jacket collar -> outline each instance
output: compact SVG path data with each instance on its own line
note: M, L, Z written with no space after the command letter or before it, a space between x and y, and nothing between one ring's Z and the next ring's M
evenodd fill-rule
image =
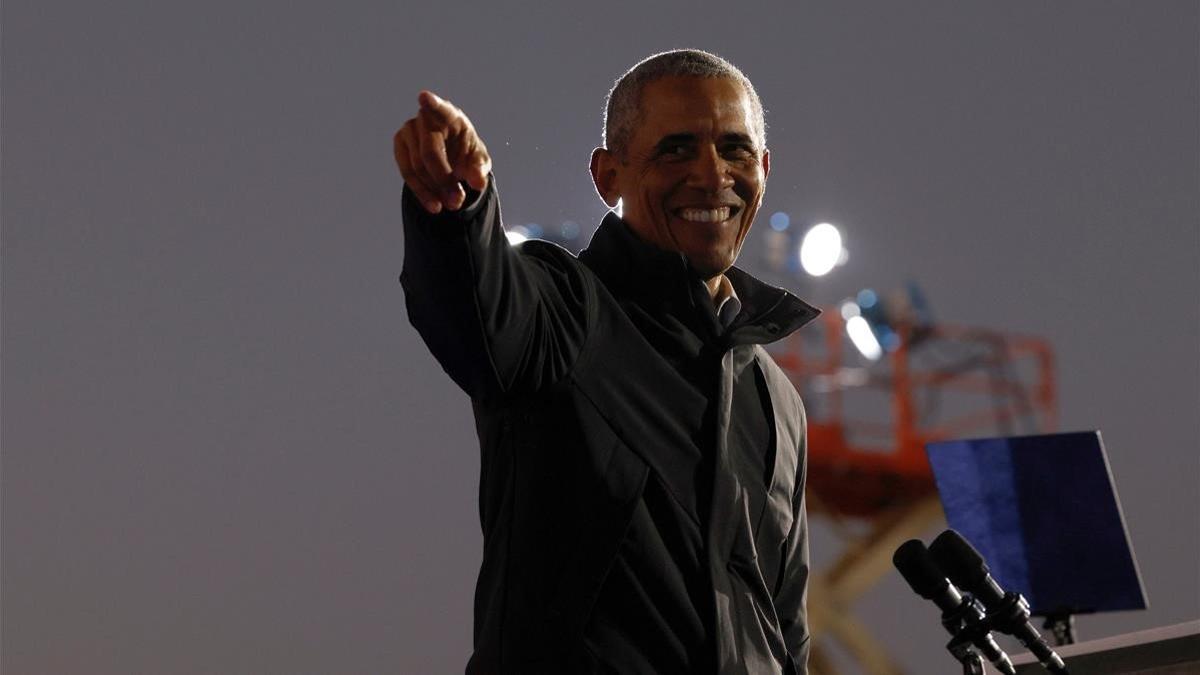
M785 337L816 317L820 311L785 290L762 282L737 267L730 268L726 274L742 304L742 311L729 328L723 331L718 324L707 289L681 252L664 250L641 240L625 222L613 212L608 212L586 248L578 258L593 271L617 299L633 301L649 310L675 315L689 325L700 320L712 334L731 344L744 343L765 344Z

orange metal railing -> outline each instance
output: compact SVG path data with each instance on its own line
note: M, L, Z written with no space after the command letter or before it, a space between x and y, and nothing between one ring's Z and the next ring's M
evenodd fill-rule
M798 332L775 349L773 356L803 394L808 412L808 486L811 510L846 516L871 516L934 493L933 479L923 446L930 441L986 435L1011 435L1018 423L1026 433L1049 433L1058 427L1053 351L1045 340L982 329L943 325L916 327L894 326L901 343L876 364L866 365L849 343L837 310L826 310L818 323L821 334L815 341L810 330ZM957 409L941 420L922 411L918 401L935 397ZM846 399L866 392L883 393L889 400L870 414L871 406L859 406ZM944 357L947 351L953 355L948 364ZM941 359L925 358L940 353Z

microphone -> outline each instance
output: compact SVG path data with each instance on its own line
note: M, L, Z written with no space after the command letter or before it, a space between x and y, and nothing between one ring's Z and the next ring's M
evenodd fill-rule
M942 611L942 625L956 638L947 646L961 662L964 658L965 641L974 644L998 670L1006 675L1015 675L1015 669L1010 659L1000 648L992 637L986 624L983 610L974 599L964 597L938 567L921 541L914 539L903 543L893 554L893 564L916 593L926 599L934 602Z
M947 529L930 544L929 552L954 583L970 592L983 603L988 613L988 621L992 628L1011 635L1021 642L1049 672L1064 674L1068 672L1062 659L1049 646L1030 622L1030 608L1025 598L1016 592L1005 592L990 574L990 570L983 558L967 540L953 530Z

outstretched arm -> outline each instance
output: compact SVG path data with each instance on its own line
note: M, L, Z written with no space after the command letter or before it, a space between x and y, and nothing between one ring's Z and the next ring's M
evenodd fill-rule
M481 139L462 111L429 91L419 95L419 112L394 135L395 159L405 184L402 209L405 233L405 258L401 278L410 320L449 375L473 398L536 390L561 378L572 367L587 334L587 312L594 282L565 250L535 241L514 250L504 235L494 177L490 176L491 160Z

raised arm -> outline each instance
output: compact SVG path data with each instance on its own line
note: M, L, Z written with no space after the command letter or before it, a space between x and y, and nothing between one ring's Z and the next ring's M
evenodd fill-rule
M538 390L564 377L574 363L587 336L588 312L595 290L593 278L565 250L543 242L530 242L517 249L509 245L503 231L494 177L490 177L491 159L473 125L462 111L429 91L419 94L419 112L394 135L395 158L405 185L402 208L405 234L405 259L400 279L405 291L409 318L443 368L473 398L485 397Z

